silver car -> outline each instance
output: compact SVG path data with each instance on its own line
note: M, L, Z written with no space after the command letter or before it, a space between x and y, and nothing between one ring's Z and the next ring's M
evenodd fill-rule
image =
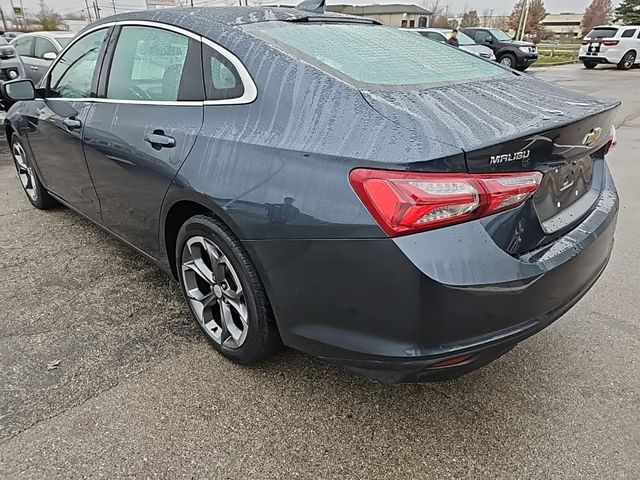
M470 37L459 31L458 36L459 48L466 51L474 54L486 59L495 61L496 58L492 50L486 46L478 44ZM401 30L421 35L432 40L447 44L452 33L452 29L434 28L401 28Z
M75 35L71 33L58 31L48 32L43 32L26 33L11 41L22 61L27 78L31 79L36 85L57 56L71 40Z
M15 48L7 42L4 38L0 36L0 81L6 81L26 77L22 63L18 57Z

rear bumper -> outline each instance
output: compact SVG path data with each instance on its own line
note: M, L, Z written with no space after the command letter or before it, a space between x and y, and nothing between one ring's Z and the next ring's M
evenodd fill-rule
M251 255L255 259L268 292L284 344L342 365L351 370L385 382L410 382L448 379L478 368L503 354L520 341L544 328L565 313L588 291L605 268L611 253L618 209L618 199L611 177L607 171L604 189L594 210L573 230L552 244L518 257L508 255L491 240L485 225L478 221L395 239L257 241L245 243ZM462 362L442 367L439 363L461 355L468 356Z
M608 59L604 57L588 56L580 56L578 61L587 62L591 62L599 64L604 64L619 63L617 62L612 62Z

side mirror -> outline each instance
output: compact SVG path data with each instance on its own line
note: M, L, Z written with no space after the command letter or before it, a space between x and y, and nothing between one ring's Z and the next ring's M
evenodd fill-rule
M492 44L493 42L493 38L491 37L487 37L482 41L487 44Z
M15 102L31 100L35 99L36 95L34 84L30 79L18 79L20 80L7 81L0 86L0 92L2 95L3 99Z
M46 52L42 57L42 59L49 61L52 61L56 59L57 55L56 53L52 52Z

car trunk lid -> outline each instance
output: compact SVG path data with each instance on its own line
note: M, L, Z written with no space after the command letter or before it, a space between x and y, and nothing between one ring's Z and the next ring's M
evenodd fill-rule
M534 197L524 207L502 214L491 226L496 241L512 254L519 254L549 242L565 233L593 209L604 181L604 148L609 139L618 102L590 98L526 76L507 79L445 86L421 90L403 91L362 91L365 97L373 107L388 118L403 123L408 129L420 129L430 138L461 148L465 153L468 173L493 173L537 170L544 174L541 184Z

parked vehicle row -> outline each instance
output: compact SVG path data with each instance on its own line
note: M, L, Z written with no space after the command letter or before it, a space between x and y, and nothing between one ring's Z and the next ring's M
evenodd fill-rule
M454 377L489 363L563 315L592 287L610 260L619 199L605 157L615 141L613 123L619 102L591 98L513 71L445 45L379 25L368 19L307 11L302 8L219 7L191 9L176 8L120 15L99 21L80 33L53 63L36 90L30 80L5 81L0 90L14 104L6 115L5 132L27 200L43 210L62 203L97 223L178 279L191 313L208 340L225 357L241 364L265 358L284 344L386 382L437 380Z
M457 39L459 44L459 48L468 52L479 56L488 60L497 60L491 49L485 46L477 44L474 40L462 32L459 32ZM400 28L400 30L406 31L420 35L434 41L447 44L452 35L452 29L436 28Z

